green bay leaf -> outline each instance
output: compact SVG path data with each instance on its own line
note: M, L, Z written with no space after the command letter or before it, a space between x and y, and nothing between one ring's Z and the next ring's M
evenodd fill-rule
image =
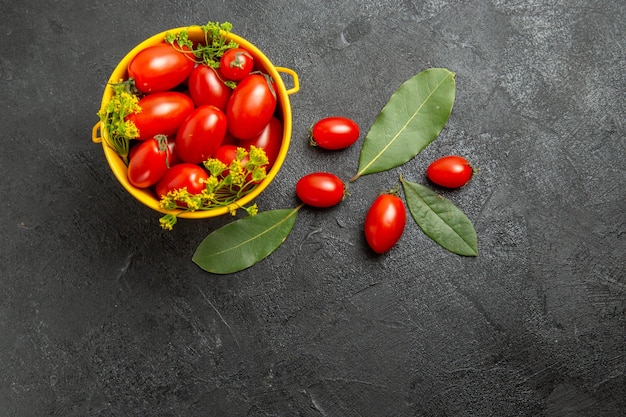
M257 263L267 257L283 243L290 233L296 221L297 213L302 206L291 209L281 209L262 212L255 215L242 218L226 225L214 231L203 240L196 250L192 258L193 262L206 271L217 274L229 274L243 270Z
M413 158L439 135L445 126L451 113L455 98L456 91L454 73L444 68L431 68L417 74L402 84L391 97L378 116L366 136L361 149L358 172L351 180L352 182L362 175L384 171L406 163Z
M477 234L471 222L463 212L449 200L423 185L405 180L401 178L402 185L409 210L414 220L425 234L448 251L465 256L478 256Z

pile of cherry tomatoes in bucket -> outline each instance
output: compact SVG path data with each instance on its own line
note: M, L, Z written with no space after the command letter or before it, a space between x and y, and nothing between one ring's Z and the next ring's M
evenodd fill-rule
M152 190L158 199L184 188L189 195L202 193L209 177L214 176L218 181L227 182L227 187L218 188L224 193L226 188L234 195L221 197L222 201L215 201L215 206L225 206L235 201L263 180L278 156L283 139L283 124L280 115L275 82L247 50L227 38L219 26L205 28L212 36L205 43L192 41L183 33L140 50L128 63L127 78L112 86L114 92L109 104L98 113L108 134L104 137L128 166L127 173L129 183L136 188ZM163 209L188 208L183 200ZM212 172L206 161L213 161L211 166L220 171L218 161L224 165L222 172Z
M400 239L405 228L407 216L404 203L396 190L379 194L368 209L364 222L364 232L367 243L374 252L381 254L390 250ZM346 185L337 175L327 172L313 172L302 177L296 184L296 194L303 203L310 206L320 208L327 208L337 205L344 199L346 192ZM319 121L311 128L310 135L311 144L329 150L343 149L351 145L358 140L360 133L358 125L353 120L343 117L329 117ZM436 160L429 165L426 172L427 177L432 183L445 188L458 188L467 184L473 175L474 170L470 163L463 157L455 155L449 155Z

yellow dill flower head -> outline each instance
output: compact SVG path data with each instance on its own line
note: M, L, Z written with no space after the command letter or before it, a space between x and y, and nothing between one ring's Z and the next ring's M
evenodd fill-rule
M241 147L237 147L236 154L236 160L239 161L243 161L244 158L248 156L248 152L245 148Z
M250 206L245 209L248 214L248 215L253 216L257 214L258 212L258 207L256 203L251 206Z
M246 182L247 173L244 169L239 161L233 160L229 167L230 175L229 173L230 179L230 184L239 186Z
M175 201L184 201L188 198L189 194L186 187L184 187L179 189L168 192L168 197Z
M167 230L173 230L173 226L175 225L177 221L177 217L173 215L169 214L164 216L159 219L159 223L162 229Z
M200 196L203 202L205 202L209 204L214 202L215 200L215 193L210 191L206 189L205 189L201 192Z
M159 202L159 206L163 209L168 210L172 210L176 208L176 201L168 195L164 196L163 195L161 199Z
M139 131L135 124L131 121L126 121L124 124L125 136L132 139L137 138L139 135Z
M249 154L249 164L252 164L256 166L260 166L267 165L269 161L265 152L262 148L255 147L255 146L251 144Z
M188 195L187 200L186 198L185 202L189 211L193 211L197 210L201 207L201 203L202 203L200 195Z
M214 176L210 176L202 182L205 184L205 190L209 193L213 193L214 190L218 187L219 183L220 182L218 178Z
M228 168L224 163L219 160L214 158L211 158L203 162L204 167L210 172L211 176L218 177L216 176L221 176L222 172Z
M266 178L266 171L265 167L256 167L252 173L252 180L255 182L259 182Z

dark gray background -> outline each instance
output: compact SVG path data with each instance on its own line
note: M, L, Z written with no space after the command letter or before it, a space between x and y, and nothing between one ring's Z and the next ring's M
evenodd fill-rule
M625 89L626 4L620 0L260 1L1 1L0 92L2 142L0 176L2 235L0 293L0 416L621 416L626 408L625 355ZM253 268L226 277L207 274L190 261L194 249L209 232L233 220L229 217L197 221L181 220L172 233L159 230L158 216L128 195L111 175L100 146L90 140L105 82L122 55L142 40L165 29L210 21L233 22L235 32L254 43L276 64L298 72L302 89L293 96L293 137L287 160L275 181L257 201L262 210L296 206L294 187L299 176L326 169L347 180L356 172L361 142L343 152L327 153L307 146L307 127L324 116L343 115L356 119L365 134L396 87L429 66L456 71L457 99L446 130L416 158L398 169L363 177L350 186L350 196L340 206L327 210L302 209L290 238L274 254ZM376 257L367 247L361 229L367 207L379 192L398 184L398 175L427 185L423 171L432 160L447 154L463 154L480 170L467 187L457 191L438 190L466 212L478 232L480 256L468 259L448 253L426 238L410 218L401 241L390 253Z

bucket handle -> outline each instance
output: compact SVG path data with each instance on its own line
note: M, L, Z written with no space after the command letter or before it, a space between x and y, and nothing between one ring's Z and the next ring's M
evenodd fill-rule
M92 142L95 143L101 143L103 139L102 138L100 134L100 129L101 123L99 120L94 126L92 130Z
M291 95L299 91L300 88L298 76L296 72L291 69L284 67L275 67L276 71L280 73L284 73L290 75L293 81L293 87L285 91L287 95Z

